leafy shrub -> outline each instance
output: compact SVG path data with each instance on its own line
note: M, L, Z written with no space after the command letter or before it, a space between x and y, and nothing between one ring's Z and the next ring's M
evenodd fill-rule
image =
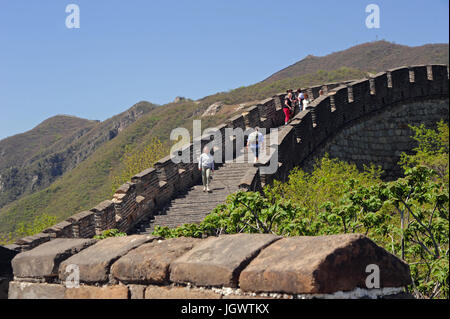
M13 242L14 238L18 238L30 236L34 235L41 232L46 229L56 224L57 222L57 218L53 216L47 214L43 214L35 217L32 221L28 223L24 222L19 222L16 227L15 232L12 232L7 235L0 237L0 245L6 245Z
M160 159L166 156L168 152L168 147L163 144L159 139L153 138L149 144L142 150L138 149L132 149L130 145L128 145L122 160L123 167L118 175L113 177L112 190L113 195L117 189L124 183L131 180L133 176L149 168L153 167L154 163Z
M165 237L189 236L194 237L239 233L270 233L286 236L312 236L347 233L361 233L367 235L378 244L410 264L413 283L409 288L418 298L449 298L449 240L448 125L440 122L436 131L425 127L413 128L415 134L414 138L419 144L413 155L402 154L401 163L405 169L403 178L390 182L382 182L379 177L382 171L374 167L367 168L361 173L353 165L325 157L316 165L312 173L307 173L299 169L294 169L286 183L275 182L273 186L265 187L264 194L239 192L228 197L226 204L220 205L199 224L189 224L174 229L156 227L154 234Z
M99 235L97 235L92 238L97 239L99 239L100 240L112 237L123 237L127 236L127 234L119 231L118 229L110 229L104 231Z
M434 177L447 184L449 183L449 156L448 158L449 150L449 126L442 121L437 124L437 130L427 129L423 124L418 127L410 126L415 134L414 139L419 144L414 150L414 155L402 154L400 163L405 170L418 165L423 165L432 169L438 174Z

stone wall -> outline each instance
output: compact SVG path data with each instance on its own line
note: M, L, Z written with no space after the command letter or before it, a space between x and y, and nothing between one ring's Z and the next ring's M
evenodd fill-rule
M165 240L152 236L133 236L110 238L100 241L89 239L57 239L26 252L18 254L12 261L14 279L9 286L9 299L15 299L194 299L263 299L334 298L392 298L403 294L403 287L411 283L409 266L362 235L339 235L315 237L294 237L284 238L273 235L255 234L236 234L204 239L180 238ZM369 265L377 267L378 280L374 281L375 286L367 286L367 278L374 273L367 270Z
M326 152L341 159L356 163L360 168L364 164L380 164L387 172L386 178L393 178L399 176L399 169L396 164L402 151L410 151L414 145L408 124L417 125L423 123L431 126L441 119L448 121L449 110L448 97L449 78L447 65L402 67L377 74L372 78L337 86L326 94L314 100L307 109L296 115L289 125L280 128L278 146L279 169L275 174L261 175L261 183L269 183L274 179L284 180L292 166L310 166L315 157L321 156ZM271 160L267 160L262 166L268 166Z
M372 146L372 157L367 157L365 144L371 143L378 138L377 134L366 127L385 132L385 136L379 136L387 139L393 131L397 140L390 147L406 144L406 123L421 121L436 121L443 115L448 114L448 66L442 65L404 67L377 74L373 78L355 82L335 83L303 89L315 99L306 110L297 114L290 124L279 129L278 141L274 141L278 147L278 166L276 174L263 174L262 168L251 170L243 178L242 189L257 190L263 185L270 182L275 178L284 179L292 167L305 163L309 158L327 151L337 156L342 155L345 159L361 164L373 159L379 163L390 162L382 158L375 158L381 140ZM119 188L111 200L105 201L90 210L75 215L39 234L20 239L8 248L19 252L29 250L51 240L58 238L89 238L107 229L116 228L127 232L142 219L153 215L175 196L196 184L200 177L195 163L199 154L194 154L193 142L182 148L191 150L191 163L175 164L171 159L178 151L157 162L154 167L141 172ZM285 94L278 95L255 104L216 128L222 135L222 143L225 141L225 128L241 128L245 130L257 126L268 128L278 127L284 123L284 119L281 104ZM393 120L397 115L396 127L392 132L390 123L379 123L388 113ZM202 146L210 142L214 133L200 137L199 141ZM233 143L236 157L236 140L231 140L221 144L223 157L226 143ZM406 121L402 121L400 117L407 113L413 116ZM358 128L364 134L360 138L354 133ZM434 112L424 112L421 108L431 108ZM412 103L412 109L401 106ZM320 89L326 93L319 97ZM262 165L269 165L269 160Z
M393 180L401 176L403 171L398 163L403 152L410 153L417 143L411 138L414 134L409 125L419 126L423 124L427 127L435 127L437 122L448 117L449 105L449 100L439 100L427 100L397 105L384 111L378 112L367 117L362 117L328 137L327 141L310 155L301 165L304 170L311 170L317 158L322 158L327 152L331 158L338 158L345 161L355 163L359 169L363 169L365 165L372 163L382 168L384 172L383 177L389 180Z

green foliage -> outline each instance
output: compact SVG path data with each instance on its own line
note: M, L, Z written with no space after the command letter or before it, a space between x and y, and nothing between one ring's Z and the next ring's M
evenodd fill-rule
M298 206L306 208L315 213L319 213L323 203L328 201L335 202L347 191L346 184L348 180L353 180L357 183L363 185L372 185L380 182L381 169L374 166L366 167L363 172L360 172L355 165L342 162L337 159L332 159L326 154L321 160L317 160L312 172L308 173L298 168L294 168L289 175L288 182L284 183L276 181L271 185L267 186L265 192L266 196L280 200L288 199L293 202Z
M228 234L245 232L250 233L272 233L285 236L334 234L346 231L346 223L335 223L339 216L327 213L325 208L339 203L342 196L357 186L369 186L381 182L379 178L381 171L372 167L360 173L355 166L326 156L317 162L312 173L307 173L299 169L294 169L287 183L275 182L273 186L266 186L264 194L249 192L239 192L228 197L226 204L220 205L199 224L188 224L175 229L157 227L154 234L165 237L173 237L184 236L199 237L222 234ZM356 231L359 226L353 227ZM350 218L341 216L341 218Z
M381 171L373 167L367 168L362 172L358 172L355 166L326 157L317 163L312 173L307 173L299 169L294 170L286 183L275 182L273 186L267 186L264 190L264 194L239 192L228 197L226 204L220 205L198 225L190 224L173 229L157 227L154 234L165 237L189 236L194 237L239 233L270 233L286 236L312 236L347 233L361 233L367 235L379 245L384 247L410 264L413 281L412 290L418 298L449 298L449 195L448 172L448 125L440 123L436 131L422 127L413 128L418 145L415 155L403 154L401 163L405 166L404 177L392 182L384 182L379 179Z
M121 232L117 229L110 229L104 231L99 235L97 235L92 238L97 239L99 239L100 240L112 237L125 237L128 235L125 233Z
M29 132L0 141L0 148L6 152L0 164L0 173L5 188L0 197L0 234L4 235L15 230L17 223L22 222L30 223L36 215L48 214L56 217L60 221L79 211L89 209L110 195L114 176L119 176L121 167L120 162L128 144L132 149L142 147L151 139L157 137L165 144L172 128L179 127L191 128L192 119L199 118L203 111L212 104L219 101L232 105L264 99L287 89L366 77L368 71L374 73L404 64L434 64L445 64L448 59L448 45L430 45L414 48L394 45L385 41L377 41L356 46L347 50L321 58L315 57L308 57L277 73L269 79L260 83L212 95L195 102L187 100L180 103L172 103L157 107L146 102L137 103L133 108L134 112L139 114L146 113L140 120L128 127L112 140L107 141L104 134L114 129L123 116L128 117L127 111L101 123L64 116L59 116L48 120ZM218 115L202 119L204 127L217 125L234 114ZM67 164L72 159L78 159L73 153L81 150L82 156L91 155L80 165L77 160ZM63 161L56 161L58 174L65 173L61 176L52 174L54 154ZM39 174L43 174L39 186L30 181ZM91 130L79 138L81 131ZM13 166L17 171L6 171ZM68 172L74 165L79 165Z
M448 184L449 182L449 163L448 159L449 149L449 126L442 121L437 124L437 130L428 129L422 124L421 126L417 127L410 126L415 134L414 138L418 144L418 145L414 150L414 155L402 154L400 164L406 169L411 168L418 165L422 165L431 168L437 172L437 178L442 181Z
M54 178L59 171L58 158L54 154L63 154L79 133L93 128L96 124L95 122L74 117L64 116L55 116L45 121L30 131L10 137L0 141L0 147L3 151L3 155L0 160L0 174L3 188L0 194L0 208L9 203L15 200L24 194L30 193ZM33 182L33 178L39 176L39 183Z
M55 216L59 222L76 213L90 209L111 196L111 191L115 176L120 176L123 168L122 160L127 152L135 150L143 150L153 138L159 139L163 144L167 144L171 129L175 127L192 127L192 117L198 106L192 102L185 102L158 107L153 109L123 131L116 137L100 146L92 155L73 169L65 174L48 187L35 193L23 197L0 209L0 235L7 236L13 235L13 239L17 239L15 230L19 222L30 223L34 217L43 214Z
M177 127L192 128L192 120L198 119L207 107L216 102L221 101L230 105L264 99L289 88L304 87L329 82L346 80L364 77L366 73L354 69L342 68L338 70L306 74L300 77L271 82L263 82L253 85L236 89L226 93L220 93L206 97L197 102L191 101L186 101L179 103L172 103L158 107L143 102L134 105L135 111L148 113L125 129L115 138L103 144L91 155L79 165L54 181L51 185L26 196L18 181L24 180L23 169L5 176L10 176L11 191L0 194L0 205L15 200L0 209L0 234L15 233L16 225L20 222L30 223L35 216L42 214L56 216L58 222L80 211L89 209L111 196L111 189L116 190L122 182L126 182L123 163L124 156L138 150L143 150L153 138L159 139L163 145L167 145L171 130ZM79 140L76 145L68 143L63 138L54 143L63 150L68 147L77 149L78 144L88 142L89 136L99 136L102 126L109 128L114 118L102 123L93 123L94 128ZM211 127L219 124L236 113L218 114L213 117L202 118L202 128ZM56 132L52 130L50 136L53 140ZM44 133L40 132L35 136L40 136ZM34 149L28 151L36 153ZM2 177L4 184L6 178Z
M45 214L37 216L36 216L32 222L30 223L26 223L20 222L18 225L16 232L19 237L24 237L33 235L42 231L47 228L52 226L56 224L56 217Z
M149 168L153 167L154 163L166 156L169 150L167 146L162 144L160 140L154 137L149 144L142 150L138 149L132 149L128 144L125 153L122 159L122 163L123 167L119 174L113 177L112 190L112 195L124 183L131 180L133 176Z
M54 216L51 216L46 214L42 214L35 217L32 221L28 223L24 222L19 222L16 229L14 233L10 233L5 236L0 237L0 245L5 245L13 242L13 238L18 238L30 236L39 233L48 228L56 224L58 219Z

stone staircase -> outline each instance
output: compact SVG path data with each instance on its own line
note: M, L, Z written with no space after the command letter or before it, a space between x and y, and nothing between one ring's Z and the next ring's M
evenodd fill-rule
M220 204L224 203L229 195L238 191L240 182L246 171L254 164L244 163L227 163L215 169L210 186L212 193L203 192L203 187L200 180L198 184L192 187L185 194L180 194L169 202L164 208L159 211L159 214L149 217L141 221L135 228L134 234L151 234L156 226L165 226L173 228L189 223L199 223Z
M211 193L203 192L203 188L201 179L192 187L186 192L175 197L164 207L152 216L145 217L132 229L131 234L151 234L157 226L173 228L186 224L199 223L219 205L224 203L229 195L238 192L240 184L247 171L254 166L253 162L254 158L253 154L245 146L232 162L220 165L216 165L212 180L210 185ZM270 153L268 139L269 133L264 136L264 144L260 156L260 161L264 160Z

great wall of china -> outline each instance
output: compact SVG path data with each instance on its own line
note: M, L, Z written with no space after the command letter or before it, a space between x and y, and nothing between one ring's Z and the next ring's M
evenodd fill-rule
M382 281L382 287L390 293L380 291L380 295L394 295L410 281L409 268L394 256L378 247L363 236L337 236L331 245L327 237L317 237L318 251L302 249L288 258L285 253L308 238L286 239L252 235L237 235L199 240L162 241L148 234L155 225L171 226L200 221L230 194L239 190L256 190L276 179L284 180L294 166L309 167L315 158L327 152L331 156L356 163L359 167L370 162L381 166L386 172L386 178L393 178L399 174L396 164L401 152L410 150L412 146L408 124L434 123L449 116L448 96L449 70L447 65L424 65L393 69L357 82L321 85L305 90L315 99L308 108L298 114L285 127L281 106L285 94L280 94L256 104L216 128L223 140L218 145L223 148L228 143L233 143L236 158L245 153L232 141L225 141L225 128L249 130L257 126L267 129L279 127L277 140L268 142L275 151L259 165L244 163L227 163L220 165L214 180L217 189L215 199L209 202L196 187L200 177L195 160L194 143L182 147L190 150L191 163L173 163L173 154L159 161L151 168L138 174L118 189L112 200L106 200L90 210L76 214L37 235L22 238L0 253L11 260L15 253L22 252L13 262L15 281L10 282L10 298L49 296L54 292L56 297L89 297L93 294L129 298L136 294L142 297L161 295L171 298L190 291L192 298L211 295L217 297L240 294L234 291L241 289L254 297L267 297L271 294L286 294L288 298L305 294L325 294L329 297L340 291L354 292L364 286L362 282L366 275L362 267L368 263L383 264L386 281ZM174 253L162 261L164 270L159 281L151 276L141 278L128 255L140 248L158 243L165 248L155 247L149 250L158 259L172 242L175 246ZM75 293L62 285L66 259L74 259L76 264L87 263L80 281L88 286ZM142 234L96 242L91 237L113 227L125 232ZM329 288L323 278L339 269L350 269L355 280L344 280L350 273L335 273L335 286ZM201 145L215 142L214 133L200 137ZM228 260L223 253L235 248L237 260ZM315 262L310 265L302 265L302 255L308 254ZM340 254L346 255L347 264L338 264L332 261ZM352 255L355 246L363 245L368 252ZM276 256L285 261L286 272L276 266ZM289 283L291 273L302 274L298 283ZM268 175L265 169L276 161L277 171ZM224 272L218 281L213 273L216 266ZM97 273L93 274L87 269L99 266ZM203 265L204 274L193 268ZM201 200L207 201L203 208L198 207ZM104 288L94 287L93 284L106 284ZM229 293L223 293L225 288L236 289ZM209 255L215 257L208 261L204 256ZM193 254L197 250L209 252ZM186 284L195 288L179 287ZM263 272L261 264L267 266ZM112 248L105 246L109 241ZM357 270L351 264L359 265Z

